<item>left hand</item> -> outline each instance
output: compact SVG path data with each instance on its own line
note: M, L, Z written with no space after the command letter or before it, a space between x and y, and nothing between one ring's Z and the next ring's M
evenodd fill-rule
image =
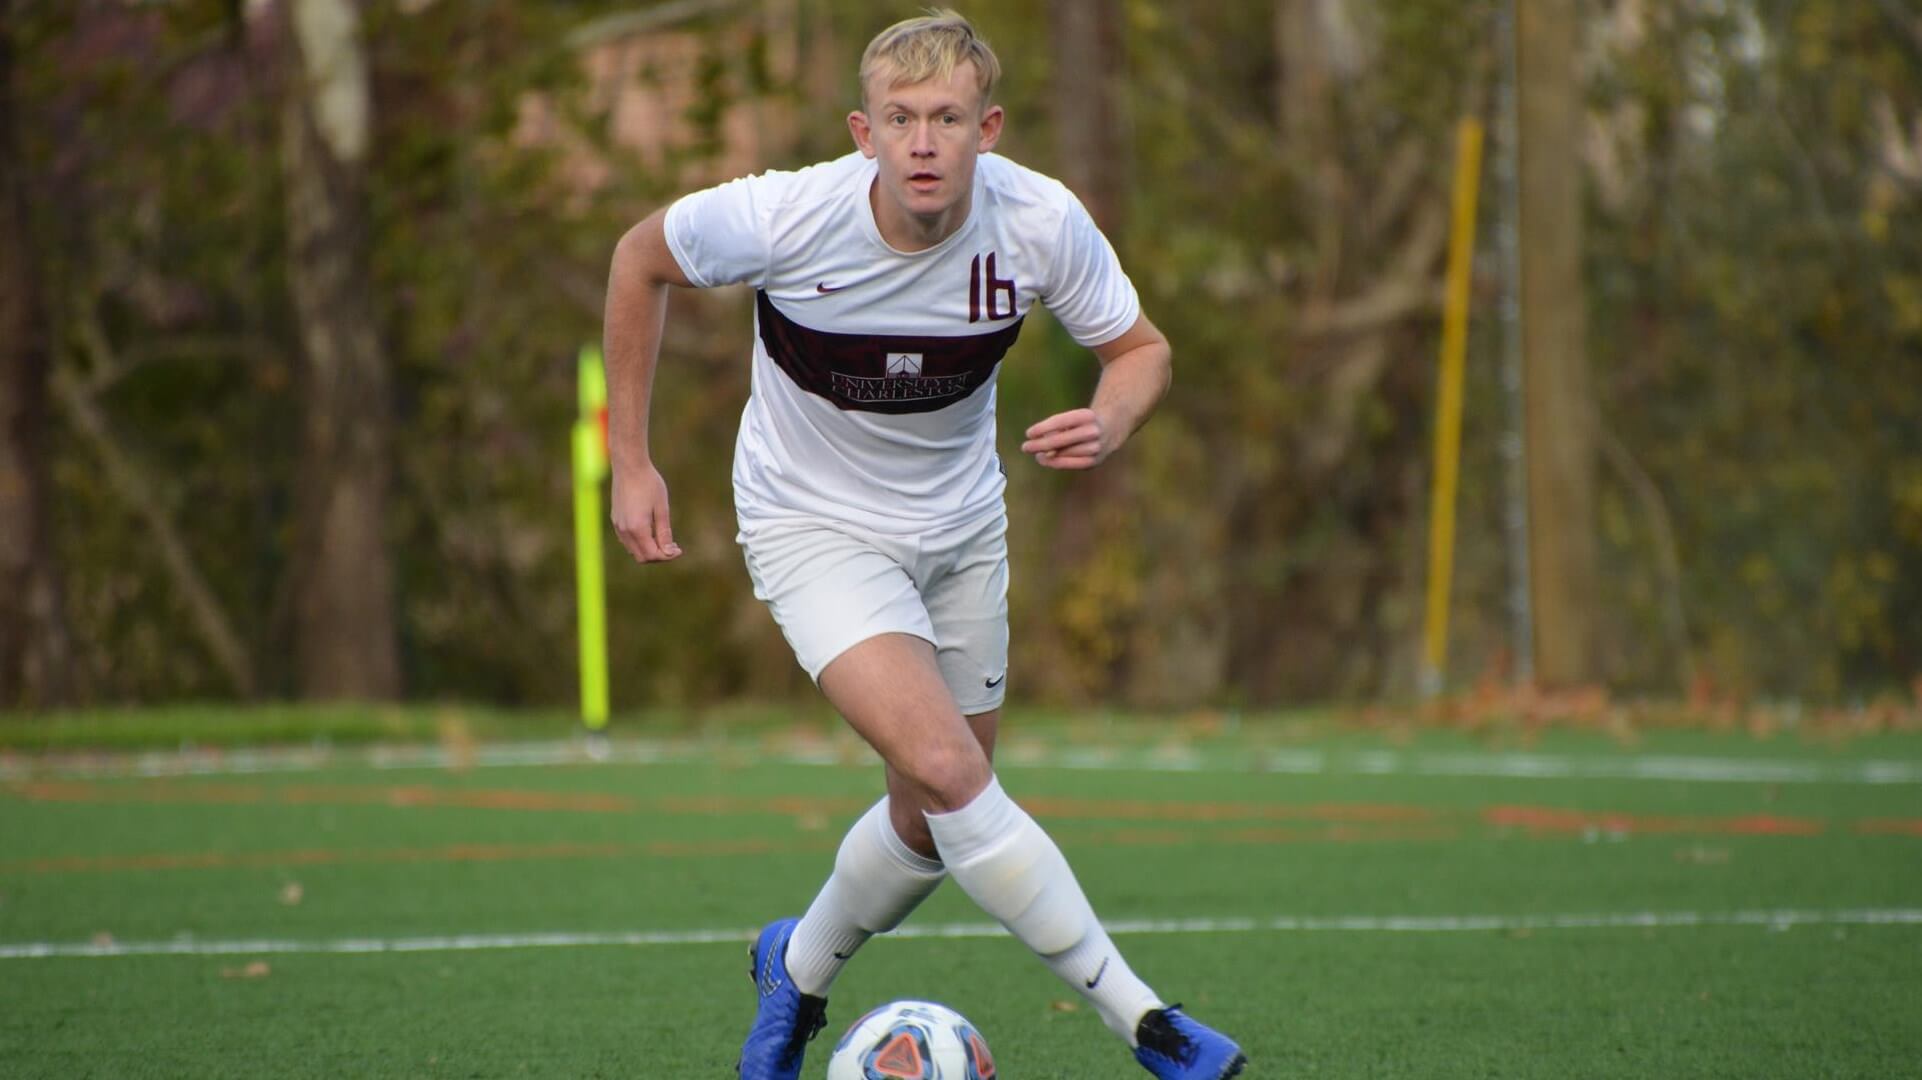
M1092 408L1080 408L1049 417L1030 426L1021 448L1022 452L1032 454L1040 465L1053 469L1070 470L1090 469L1100 464L1118 447L1120 441L1112 438L1111 430Z

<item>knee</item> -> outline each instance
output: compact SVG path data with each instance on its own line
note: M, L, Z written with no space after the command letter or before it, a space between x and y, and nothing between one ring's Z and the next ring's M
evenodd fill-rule
M922 810L935 813L951 812L966 805L985 788L992 776L991 764L981 746L971 738L948 744L933 745L921 749L902 771L914 782L921 795Z

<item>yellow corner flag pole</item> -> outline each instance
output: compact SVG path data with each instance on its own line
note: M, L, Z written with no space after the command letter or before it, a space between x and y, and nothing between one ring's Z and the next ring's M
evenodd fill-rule
M603 358L599 346L589 345L582 348L578 362L579 416L572 428L572 445L582 720L591 732L603 732L608 722L609 706L601 485L608 475L607 428L607 394Z
M1453 556L1470 283L1483 130L1478 120L1467 116L1458 124L1458 151L1453 186L1452 220L1446 278L1444 329L1440 362L1425 628L1420 687L1423 697L1432 697L1441 690L1444 681Z

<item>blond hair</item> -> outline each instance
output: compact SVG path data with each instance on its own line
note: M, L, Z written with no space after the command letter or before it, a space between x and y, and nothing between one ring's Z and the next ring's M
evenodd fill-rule
M899 22L882 31L869 43L862 57L859 73L863 102L871 79L886 75L885 86L915 85L933 79L947 79L961 63L972 62L982 108L986 107L1001 70L997 57L965 17L950 9L929 9L929 14Z

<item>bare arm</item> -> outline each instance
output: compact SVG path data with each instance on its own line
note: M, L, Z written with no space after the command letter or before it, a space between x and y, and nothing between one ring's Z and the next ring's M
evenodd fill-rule
M1057 414L1028 427L1021 451L1033 454L1040 465L1057 469L1089 469L1104 461L1144 423L1171 383L1172 353L1168 341L1143 314L1126 333L1094 350L1104 367L1091 406Z
M663 225L665 210L657 211L628 231L617 245L611 265L604 320L604 347L609 387L609 447L612 472L612 520L621 543L639 563L666 561L680 556L681 548L673 541L666 484L651 461L648 432L653 376L657 364L667 306L668 286L692 287L667 247Z

